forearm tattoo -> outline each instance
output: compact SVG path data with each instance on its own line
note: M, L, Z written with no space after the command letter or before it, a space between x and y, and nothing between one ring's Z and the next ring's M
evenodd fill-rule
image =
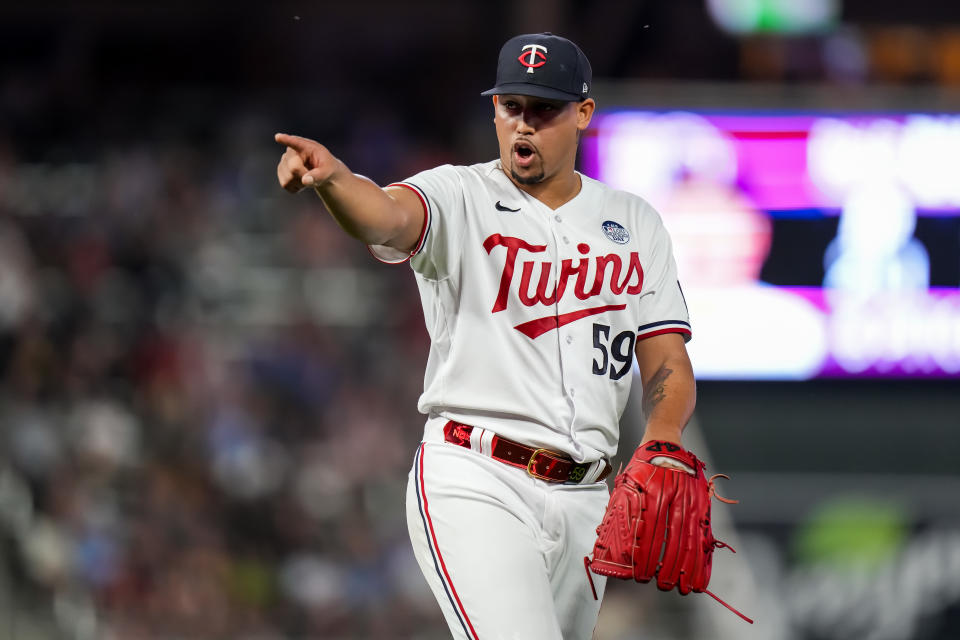
M663 366L654 374L648 382L643 385L642 410L645 417L649 419L654 409L666 396L666 383L673 370L665 366Z

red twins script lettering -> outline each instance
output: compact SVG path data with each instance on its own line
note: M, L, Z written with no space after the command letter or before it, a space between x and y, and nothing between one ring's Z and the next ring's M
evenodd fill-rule
M521 304L530 307L537 305L552 306L562 299L567 290L570 278L576 277L573 291L576 298L586 300L601 295L606 285L616 296L625 293L635 295L642 290L644 275L638 252L631 252L626 272L621 280L623 265L621 257L617 254L580 258L575 265L572 259L561 260L558 278L553 282L553 263L548 261L539 262L523 261L518 293ZM496 246L503 246L507 250L497 297L491 312L496 313L506 309L518 257L521 250L531 253L546 252L546 245L533 245L519 238L494 234L484 241L483 246L489 255ZM582 318L612 310L623 310L627 305L619 304L584 309L559 315L554 315L524 323L514 327L531 338L535 338L550 330ZM538 263L540 268L536 291L531 293L530 283ZM578 247L579 252L585 255L590 252L590 246L582 242ZM595 265L593 279L589 284L591 265Z

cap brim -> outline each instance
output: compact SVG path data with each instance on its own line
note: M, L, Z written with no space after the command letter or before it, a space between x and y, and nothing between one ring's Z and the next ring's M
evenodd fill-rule
M581 101L588 97L562 91L555 88L545 87L530 83L506 83L483 92L479 95L486 96L508 94L523 95L565 101Z

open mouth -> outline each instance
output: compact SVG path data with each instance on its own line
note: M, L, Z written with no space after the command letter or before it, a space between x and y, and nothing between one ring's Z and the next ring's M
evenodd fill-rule
M533 157L536 153L535 147L531 144L525 141L519 141L514 144L514 153L519 165L526 166L532 161Z

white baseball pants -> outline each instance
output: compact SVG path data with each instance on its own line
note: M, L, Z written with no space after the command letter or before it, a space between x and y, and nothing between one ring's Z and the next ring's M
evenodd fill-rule
M588 640L592 637L601 602L593 599L582 558L590 553L610 494L605 482L582 485L550 483L530 477L526 472L465 448L444 442L425 442L418 448L409 477L406 501L408 527L416 558L442 610L454 638L472 640ZM593 575L599 598L604 594L605 578Z

